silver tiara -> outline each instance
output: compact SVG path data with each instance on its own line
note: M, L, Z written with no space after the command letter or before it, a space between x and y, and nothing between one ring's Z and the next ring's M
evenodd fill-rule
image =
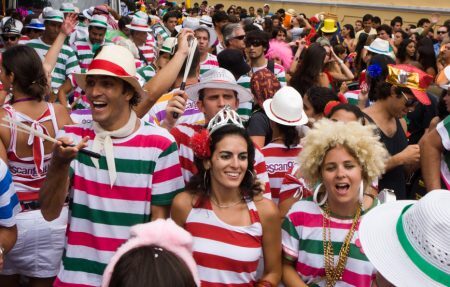
M227 106L226 106L222 109L212 118L208 124L207 128L210 134L211 134L221 127L228 125L234 125L240 128L245 129L241 119L237 112L232 109L228 104Z

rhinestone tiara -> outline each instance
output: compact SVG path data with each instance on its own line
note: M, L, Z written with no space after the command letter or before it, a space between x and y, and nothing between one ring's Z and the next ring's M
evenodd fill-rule
M232 109L228 104L227 106L226 106L222 109L212 118L208 124L207 128L210 134L211 134L221 127L228 125L234 125L240 128L245 129L241 119L237 112Z

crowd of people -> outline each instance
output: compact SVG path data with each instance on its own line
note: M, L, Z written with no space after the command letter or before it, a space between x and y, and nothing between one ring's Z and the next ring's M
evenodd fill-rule
M337 15L322 12L310 17L293 9L272 11L269 3L260 8L202 4L187 5L161 1L158 5L141 3L133 13L125 5L119 12L104 4L80 11L71 2L25 15L10 9L0 23L1 73L0 116L0 287L94 286L113 287L176 286L249 286L264 287L287 286L450 286L450 102L450 19L442 19L437 15L422 19L415 25L405 25L400 15L383 24L379 17L367 14L353 24L340 22Z

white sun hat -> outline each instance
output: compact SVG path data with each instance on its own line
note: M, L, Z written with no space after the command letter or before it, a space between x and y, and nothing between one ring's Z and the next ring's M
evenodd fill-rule
M29 24L25 26L25 28L37 30L45 30L45 26L44 25L39 19L35 18L36 19L31 19L30 23Z
M304 111L303 106L303 101L301 96L296 89L286 86L280 89L274 94L273 98L265 100L263 106L265 112L269 119L273 121L282 125L291 126L300 126L308 123L308 118Z
M204 24L200 24L200 25L194 28L194 32L200 29L204 29L208 31L209 37L209 44L208 42L209 47L211 47L216 43L217 39L217 35L214 29Z
M108 27L107 19L105 16L96 14L97 15L93 15L91 21L89 22L89 26L97 27L102 28L103 28L107 29Z
M175 37L169 37L165 39L161 47L160 52L163 52L168 53L171 55L173 55L175 53L175 49L177 45L178 42L176 41L179 40Z
M199 95L199 91L206 88L219 89L223 89L232 90L237 92L239 101L240 103L247 102L251 101L253 98L252 94L246 89L238 84L237 83L235 78L231 72L225 69L217 67L211 69L200 76L200 82L190 86L186 87L186 92L188 96L192 101L197 102Z
M378 54L386 55L387 56L391 56L391 53L389 48L390 46L388 41L378 38L377 38L369 45L371 46L364 46L365 49L371 52Z
M86 90L86 77L90 75L100 75L116 77L121 79L131 84L137 93L143 94L144 92L136 77L136 67L134 58L132 54L127 48L117 45L107 45L109 46L104 46L97 56L93 60L90 65L87 72L74 74L77 84L84 90Z
M84 16L86 18L90 20L91 20L93 16L93 12L95 7L93 6L89 8L83 10L82 13Z
M62 11L51 9L47 9L49 10L44 10L43 15L44 22L45 21L51 21L58 22L62 23L64 20L64 15Z
M132 17L134 18L135 17L139 18L144 19L148 22L149 15L146 13L142 11L137 11L137 13L136 11Z
M76 13L76 7L72 4L74 3L62 3L60 9L61 12L66 13Z
M148 25L148 20L141 18L137 17L133 17L131 23L125 26L131 30L139 31L144 32L151 32L151 30L149 26Z
M450 286L450 190L435 190L430 192L418 201L409 200L386 203L374 208L363 217L359 230L359 238L364 252L369 260L385 279L397 287L409 287L424 286L428 287L439 286Z
M204 25L208 26L208 27L212 28L213 26L212 18L208 15L202 15L199 22Z

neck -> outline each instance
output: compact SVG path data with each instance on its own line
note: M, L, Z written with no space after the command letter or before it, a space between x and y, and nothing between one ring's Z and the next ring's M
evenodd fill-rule
M381 118L388 120L388 121L394 119L394 118L389 112L389 106L386 100L378 100L369 108L367 109L372 109L374 114L378 115Z
M111 132L119 129L123 127L127 124L130 119L131 113L131 108L125 111L120 115L112 120L111 123L98 123L99 126L106 131Z
M205 61L207 58L208 54L208 50L207 50L201 54L200 57L200 61L201 63Z
M235 189L230 189L220 186L213 181L211 183L211 197L213 197L216 202L220 205L224 205L231 204L237 202L241 199L242 199L239 188Z
M330 212L334 215L335 215L339 217L348 217L346 218L354 217L358 208L359 204L358 200L347 203L339 203L333 202L333 200L328 199L327 201L329 208Z
M139 47L145 44L145 41L140 41L139 39L133 38L133 40L137 47Z
M267 60L264 56L263 54L262 56L256 59L251 59L251 67L253 68L257 68L267 65Z
M52 45L55 39L52 39L47 36L48 35L44 33L41 38L41 39L44 43L48 45Z

